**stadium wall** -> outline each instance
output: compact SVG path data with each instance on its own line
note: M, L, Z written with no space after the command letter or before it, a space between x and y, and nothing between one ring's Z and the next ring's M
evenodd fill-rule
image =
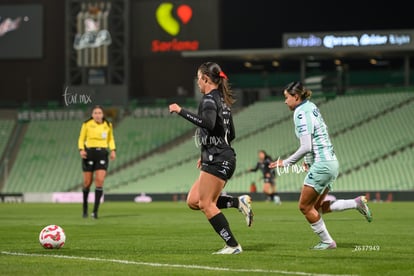
M69 193L20 193L0 194L0 203L77 203L81 202L82 196L80 192L76 193L71 192ZM102 201L111 202L150 202L155 201L159 202L164 201L185 201L187 193L175 193L173 194L105 194ZM371 191L364 194L371 202L382 202L405 201L414 201L414 191ZM362 194L359 192L336 192L329 195L331 195L338 199L354 198ZM300 194L299 192L288 192L284 193L279 193L282 201L298 201ZM264 201L265 197L263 193L249 193L253 201ZM231 196L238 196L243 195L240 193L232 193ZM88 200L92 203L92 197ZM139 200L140 197L143 200Z

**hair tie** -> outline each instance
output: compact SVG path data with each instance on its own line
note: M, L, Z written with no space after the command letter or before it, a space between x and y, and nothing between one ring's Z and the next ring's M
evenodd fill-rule
M220 77L225 79L228 80L228 78L226 74L222 71L220 71L219 74Z

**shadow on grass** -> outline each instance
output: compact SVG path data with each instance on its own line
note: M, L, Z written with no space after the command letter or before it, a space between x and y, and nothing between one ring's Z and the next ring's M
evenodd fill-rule
M243 250L248 251L264 252L266 251L268 252L269 250L276 249L280 246L279 245L278 243L269 242L267 243L258 243L244 246L242 245Z

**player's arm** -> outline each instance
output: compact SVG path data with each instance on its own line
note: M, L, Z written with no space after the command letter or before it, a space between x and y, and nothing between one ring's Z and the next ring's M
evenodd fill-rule
M115 151L116 149L114 136L113 132L113 128L112 123L109 124L108 143L109 148L111 151Z
M312 142L313 122L310 114L303 111L301 111L294 115L294 120L297 135L300 141L300 145L298 149L290 156L284 160L279 159L269 165L269 168L282 167L292 165L296 163L308 153L312 151Z
M80 154L81 158L85 159L87 158L87 154L85 150L85 144L87 132L87 128L86 123L83 123L81 128L78 140L78 147Z
M303 157L312 150L312 139L311 134L308 134L300 136L300 147L290 156L284 160L283 161L283 166L285 166L292 165L296 163Z
M236 135L235 134L235 129L233 121L233 117L231 115L230 117L230 133L228 137L229 142L233 141L234 140Z
M259 168L259 162L257 162L255 167L251 168L248 169L247 172L256 172Z
M109 147L110 151L110 159L113 160L116 158L116 148L114 136L113 131L113 126L111 122L109 125L108 142Z
M217 108L214 100L210 99L204 99L202 103L201 114L200 116L182 108L176 104L170 105L170 112L175 112L198 127L204 128L210 130L214 130L217 114Z
M78 140L78 149L80 150L84 150L85 148L85 144L87 132L87 128L86 123L83 123L81 128Z

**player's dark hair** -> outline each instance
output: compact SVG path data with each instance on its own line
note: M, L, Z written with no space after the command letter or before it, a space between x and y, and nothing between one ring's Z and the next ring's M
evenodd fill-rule
M208 76L213 83L218 85L218 89L222 92L224 99L225 103L230 107L235 101L229 82L227 77L218 64L213 62L205 62L199 66L198 71L207 76Z
M297 81L296 81L288 84L284 90L291 95L299 95L302 101L303 100L311 98L312 92L311 90L306 88L301 82Z
M264 150L263 149L258 151L260 152L258 153L263 153L264 155L264 159L268 159L273 160L271 156Z

